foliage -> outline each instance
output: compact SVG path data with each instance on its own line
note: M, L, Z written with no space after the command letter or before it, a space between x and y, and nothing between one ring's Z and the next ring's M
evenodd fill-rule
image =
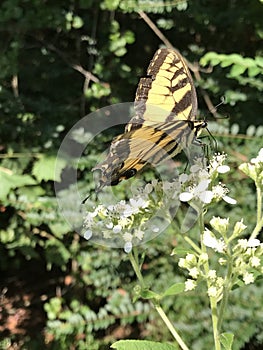
M123 253L88 245L68 224L58 208L54 187L69 171L78 168L79 187L84 195L95 187L90 170L112 137L111 131L99 137L77 165L75 157L67 164L56 157L62 140L70 128L84 115L110 104L133 100L137 84L154 52L162 42L138 14L143 10L190 62L198 61L206 68L200 68L201 79L196 80L201 115L207 115L208 108L202 94L206 91L215 105L225 96L225 103L218 110L223 118L207 123L217 142L217 149L227 152L232 171L226 177L233 197L238 198L240 206L230 210L234 221L246 218L248 229L252 227L255 208L253 187L245 185L245 175L238 170L239 164L256 155L262 136L261 116L262 104L262 51L260 44L262 37L262 1L199 1L86 0L68 2L12 0L0 4L0 29L1 33L0 52L0 180L0 263L2 276L1 290L9 289L11 275L19 278L25 259L34 266L36 275L41 262L51 272L56 271L55 288L46 279L45 326L40 333L51 348L81 348L103 349L119 338L129 337L133 328L136 337L158 341L170 340L170 336L152 313L149 300L132 303L127 291L131 293L135 277ZM230 309L226 320L236 336L236 348L240 349L252 338L262 343L261 308L263 297L260 283L249 288L235 291L231 306L237 316L234 320ZM143 267L147 283L160 293L163 285L183 282L184 272L178 270L175 260L165 255L172 250L174 244L182 244L180 237L172 238L174 231L171 226L165 234L147 245L147 256ZM208 311L204 300L197 303L194 294L187 300L179 294L174 305L172 297L166 296L164 308L174 314L180 331L187 335L194 348L204 348L204 343L209 344ZM26 336L11 332L2 334L0 341L3 348L19 344L21 348L40 348L29 332ZM230 206L220 202L210 211L207 221L214 215L228 211ZM85 144L85 133L78 133L75 144ZM68 211L74 206L76 199L67 195ZM29 328L35 327L33 316ZM38 295L38 302L42 305L42 296ZM183 211L178 216L178 220L185 215ZM247 329L244 333L241 324Z

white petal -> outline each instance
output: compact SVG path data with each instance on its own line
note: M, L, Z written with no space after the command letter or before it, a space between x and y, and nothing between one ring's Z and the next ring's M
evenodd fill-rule
M188 192L184 192L179 195L179 199L183 202L187 202L191 200L193 198L193 194Z
M180 183L184 183L188 180L189 176L186 174L184 173L179 176L179 181Z
M223 174L228 172L229 170L230 172L230 167L226 165L219 165L217 169L218 173L222 173Z
M211 202L213 198L213 192L211 191L205 191L201 193L200 192L199 198L203 203L207 204Z
M204 191L208 188L208 186L211 181L211 180L206 179L201 181L200 182L196 188L195 189L195 193L198 193Z
M237 203L238 202L234 199L228 196L224 196L223 199L224 201L230 204L234 204L233 205Z

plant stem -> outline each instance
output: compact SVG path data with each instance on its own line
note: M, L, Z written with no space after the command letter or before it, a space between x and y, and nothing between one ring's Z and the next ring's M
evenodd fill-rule
M217 298L215 297L209 296L211 311L212 322L213 328L213 333L215 348L215 350L221 350L221 346L219 337L218 326L218 317L217 302ZM204 214L200 212L199 220L199 224L201 236L201 244L202 252L206 254L207 254L207 250L202 238L204 230ZM204 266L205 274L208 275L210 269L208 259L204 264ZM209 290L210 286L210 283L208 279L207 280L207 287Z
M180 336L175 329L173 325L166 315L164 311L160 305L154 305L156 310L157 311L171 333L181 348L183 350L189 350L189 349L184 342Z
M169 330L181 348L183 350L189 350L189 349L175 329L173 325L167 316L162 308L159 304L159 300L153 299L153 304L156 310L157 311ZM133 268L141 286L144 290L146 288L146 284L140 270L138 258L138 253L136 249L136 247L134 247L132 253L131 251L128 255L130 260Z
M131 262L132 266L139 281L142 288L146 288L146 284L145 283L139 267L138 258L138 254L136 248L137 247L134 247L132 253L131 251L128 255Z
M252 239L256 238L261 229L263 225L262 205L262 194L261 189L259 184L256 184L257 194L257 223L250 237L250 239Z
M232 268L232 260L230 257L228 260L227 274L226 277L227 284L224 284L223 291L223 296L221 301L219 310L218 315L218 331L220 332L221 330L222 324L225 308L227 304L230 290L231 290L231 286Z
M202 250L197 246L198 245L194 243L189 237L185 236L183 236L184 240L199 254L203 253L202 252Z

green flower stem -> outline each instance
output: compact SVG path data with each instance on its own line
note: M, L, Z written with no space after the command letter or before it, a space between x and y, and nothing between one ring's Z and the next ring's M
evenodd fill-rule
M184 240L199 254L203 253L202 252L202 251L198 246L198 245L193 242L189 237L185 236L183 236Z
M232 273L232 263L233 265L232 256L231 258L232 254L230 250L228 252L228 262L227 269L226 282L223 287L223 296L221 301L219 310L218 315L218 328L219 334L221 331L222 323L225 310L228 301L230 290L231 292Z
M218 317L217 302L217 298L215 297L209 296L211 310L212 316L213 333L215 348L215 350L221 350L221 346L219 337L218 324ZM205 245L203 244L203 240L202 238L204 230L204 214L200 212L199 219L199 224L201 236L201 244L202 252L206 254L207 254L207 250ZM207 260L204 264L204 266L205 274L208 275L210 269L209 267L209 263ZM207 286L209 290L210 287L210 283L208 279L207 281Z
M251 235L250 239L252 239L256 238L261 229L263 225L262 205L262 194L261 189L259 184L256 184L257 194L257 223Z
M167 316L162 308L159 304L159 300L153 299L153 304L156 310L177 342L181 348L183 350L189 350L189 349L175 329L173 325ZM138 257L138 253L136 249L136 247L134 247L132 252L128 254L130 260L133 268L141 286L144 290L146 288L146 284L140 270Z
M156 311L157 311L171 333L181 348L183 350L189 350L189 349L184 342L180 336L175 329L173 325L166 315L164 311L160 305L154 304Z
M145 283L142 275L141 272L139 265L138 258L138 253L136 247L134 247L132 253L131 251L128 255L131 262L133 268L141 286L141 287L145 289L146 288L146 284Z

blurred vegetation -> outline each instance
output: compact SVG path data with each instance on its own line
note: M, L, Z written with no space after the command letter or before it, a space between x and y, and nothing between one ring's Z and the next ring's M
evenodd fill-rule
M231 196L238 200L239 205L230 211L234 222L243 217L248 227L254 223L255 207L254 187L244 186L245 179L237 169L239 164L256 155L262 144L263 61L262 52L263 24L263 3L259 0L223 1L113 0L46 1L36 0L3 0L0 5L0 188L0 248L1 288L0 349L107 349L114 340L126 337L167 341L172 340L146 301L132 302L132 291L137 281L123 252L90 245L67 225L59 211L54 190L54 181L58 182L67 165L60 163L60 173L53 177L57 152L64 136L73 125L85 115L110 104L132 101L140 77L144 75L150 59L162 42L139 14L146 14L172 44L192 63L200 62L199 76L194 75L199 101L199 114L210 120L209 129L217 140L219 150L227 152L232 170L226 181L231 189ZM262 285L258 284L233 292L226 328L236 333L235 349L260 349L263 343L262 305L263 301ZM197 297L194 293L188 298L177 298L175 304L168 298L164 307L170 311L178 329L193 349L211 349L210 317L202 290ZM167 253L181 240L175 241L172 227L164 235L147 244L147 256L143 270L154 290L184 278L175 261ZM94 145L90 157L82 158L79 181L84 194L94 187L91 169L98 153L104 150L112 135ZM214 121L203 95L208 95L213 106L219 104L223 95L226 99L217 112L222 118ZM214 210L214 215L229 216L229 207L220 203Z

